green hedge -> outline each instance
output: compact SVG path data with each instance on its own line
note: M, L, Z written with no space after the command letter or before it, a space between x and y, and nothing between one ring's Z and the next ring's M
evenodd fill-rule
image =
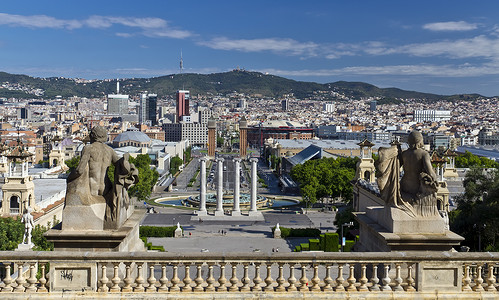
M321 250L319 246L319 239L309 239L309 247L310 251L317 251Z
M339 250L339 237L337 233L325 233L324 236L324 244L323 242L324 247L322 250L325 252L338 252Z
M281 238L296 237L316 237L320 235L320 230L315 228L292 228L280 227L281 233ZM272 232L274 232L276 227L272 227Z
M301 243L300 246L301 246L301 250L304 251L309 251L309 244L307 243Z
M345 246L343 248L343 252L351 252L354 245L355 245L355 241L353 240L346 240L345 242Z
M174 237L175 230L177 229L177 226L164 227L148 226L141 226L139 230L139 233L140 237Z
M301 252L301 247L302 246L299 245L295 246L294 252Z
M140 237L140 239L144 242L144 246L148 249L146 250L154 250L162 252L166 252L163 246L155 246L151 244L153 243L147 242L147 237Z

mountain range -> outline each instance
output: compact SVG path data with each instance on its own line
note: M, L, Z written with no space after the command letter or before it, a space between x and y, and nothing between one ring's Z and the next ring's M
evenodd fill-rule
M169 75L150 78L138 78L120 79L121 93L133 95L146 91L158 94L158 97L173 96L177 90L182 89L190 90L191 94L211 95L224 94L235 92L264 97L281 97L292 94L299 99L308 98L314 98L324 100L351 99L357 99L369 97L377 97L386 102L398 102L402 99L420 99L424 101L451 100L473 100L483 96L476 94L441 95L404 90L396 88L380 88L368 83L340 81L323 84L312 82L297 81L273 75L241 70L234 70L229 72L208 74L196 74L190 73ZM74 96L85 97L99 97L116 92L116 80L94 80L90 81L68 78L57 77L41 78L0 72L0 97L9 98L43 98L50 99L57 96L68 97Z

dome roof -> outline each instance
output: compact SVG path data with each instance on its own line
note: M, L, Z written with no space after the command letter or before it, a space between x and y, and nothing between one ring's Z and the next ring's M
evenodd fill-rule
M141 143L148 143L152 140L144 133L139 131L126 131L116 136L116 138L112 141L118 143L128 141L135 141Z

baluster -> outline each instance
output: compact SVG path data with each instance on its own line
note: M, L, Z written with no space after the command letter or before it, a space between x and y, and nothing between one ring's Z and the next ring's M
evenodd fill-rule
M401 267L400 263L397 263L395 264L396 268L396 275L394 280L395 284L395 285L393 288L394 291L402 291L404 290L401 285L401 284L403 281L403 279L401 277Z
M391 281L390 277L389 276L389 265L390 264L386 263L384 265L384 276L382 279L383 285L381 289L383 291L392 291L391 287L389 285Z
M343 285L344 280L343 275L343 264L339 264L338 267L338 276L336 279L336 286L335 290L338 291L345 291L345 289Z
M184 264L185 271L185 275L183 281L184 285L181 289L182 292L192 292L192 288L190 285L192 281L192 280L190 277L190 265L188 264Z
M47 282L45 268L46 270L46 263L44 262L42 263L40 263L41 272L41 276L39 280L39 284L40 284L37 290L37 292L47 292L46 283Z
M311 291L320 291L321 289L319 285L320 281L318 274L318 264L314 264L313 266L314 272L313 278L311 280L312 284Z
M145 288L143 287L143 283L145 282L144 278L142 276L142 270L143 262L136 262L137 268L137 276L135 280L136 285L133 289L134 292L144 292Z
M24 279L23 270L24 263L21 263L21 262L17 264L18 268L18 276L16 280L17 285L14 289L14 292L24 292L25 290L24 284L26 283L26 280Z
M308 283L308 279L306 276L306 268L307 268L305 264L301 264L302 275L299 281L300 281L301 284L299 288L299 291L309 291Z
M347 287L347 291L357 291L356 286L355 288L356 279L354 275L354 266L353 264L349 264L349 276L347 279L348 284L350 284Z
M178 285L180 282L180 280L178 276L178 263L173 263L173 275L171 281L172 285L170 288L170 292L176 292L180 291L180 287Z
M372 286L371 284L370 291L380 291L379 280L377 272L378 268L378 266L374 264L372 264L373 270L373 272L371 280Z
M204 281L202 277L202 264L204 263L196 263L197 274L195 280L194 278L194 283L195 281L196 285L194 288L194 292L203 292L204 290L205 289L201 286L203 285Z
M470 266L467 264L466 263L464 270L463 286L462 289L464 291L472 291L472 289L470 286L471 281L470 274Z
M288 280L289 286L287 287L287 291L297 291L297 288L295 284L297 280L296 279L294 275L295 264L294 263L290 263L289 266L290 274Z
M30 262L29 272L30 276L27 280L28 286L26 289L26 292L34 292L37 290L36 285L37 280L36 277L36 273L35 268L36 262Z
M271 271L272 263L266 263L267 273L267 275L264 281L266 284L265 288L264 286L264 291L274 291L274 289L272 285L273 284L273 280L271 276Z
M208 276L206 280L207 283L206 292L213 292L215 291L214 282L215 284L215 279L213 275L213 262L208 262Z
M276 292L285 292L286 290L286 288L284 286L285 278L284 280L283 271L283 267L284 263L278 263L278 279L277 277L276 281L278 284L276 288Z
M107 286L108 281L109 281L107 277L107 267L106 263L102 263L101 266L101 279L99 280L100 286L98 290L99 292L106 293L110 290L109 289Z
M476 275L477 273L475 280L475 285L473 288L474 291L478 291L479 292L484 291L484 289L482 285L483 281L482 274L482 264L478 264L476 270Z
M367 284L368 280L366 276L366 264L361 264L361 278L359 279L360 285L358 288L359 291L368 291Z
M260 285L262 281L261 277L260 276L260 269L261 263L255 263L255 276L253 280L254 285L251 290L254 291L261 291L262 289Z
M167 292L168 290L167 283L168 285L168 279L166 275L166 263L162 262L164 263L161 263L161 269L162 275L159 281L161 285L158 287L158 291Z
M406 279L407 285L406 289L404 289L408 292L413 292L417 290L414 287L414 283L415 281L412 274L413 267L413 263L408 263L408 275Z
M112 284L113 284L111 288L110 287L110 292L120 292L121 288L120 290L119 284L121 281L121 280L118 273L119 273L119 266L120 262L113 262L113 277L111 280Z
M237 263L233 263L235 262L231 263L231 267L232 271L230 280L228 281L232 284L231 285L228 290L231 292L239 291L239 289L237 285L239 282L239 281L236 274L237 270Z
M226 292L227 290L227 289L226 285L225 285L227 281L225 277L225 263L221 263L220 268L220 276L218 280L219 284L218 289L217 287L217 292Z
M4 283L4 287L2 288L2 292L12 292L13 288L11 285L12 283L11 270L11 266L10 262L6 262L8 263L4 263L5 267L5 271L6 275L3 281Z
M325 266L326 270L326 274L324 280L325 284L323 288L323 291L331 291L333 290L332 287L333 280L330 275L331 267L332 267L331 264L326 264Z
M243 265L243 277L241 281L242 281L243 285L240 289L241 292L246 292L250 291L249 283L251 282L249 276L248 271L249 273L248 267L249 267L247 262L246 261Z
M125 262L125 276L124 280L123 280L125 284L123 288L122 287L122 292L132 292L133 290L131 286L133 280L131 277L131 262Z
M156 292L156 285L155 287L156 280L154 276L154 270L155 264L154 262L150 262L148 263L149 271L149 278L147 279L148 285L146 289L146 292Z
M489 263L488 265L488 269L487 286L486 291L492 292L490 291L496 291L496 289L494 286L496 279L493 273L494 273L494 265L493 263Z

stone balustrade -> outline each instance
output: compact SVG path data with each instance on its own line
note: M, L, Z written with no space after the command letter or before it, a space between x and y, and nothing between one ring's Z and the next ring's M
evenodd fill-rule
M284 253L184 253L152 252L74 252L57 251L53 252L0 252L0 260L3 264L0 281L1 293L21 294L20 298L26 298L26 293L42 293L46 296L53 293L68 292L93 295L97 293L194 293L190 298L196 298L195 293L217 295L221 292L247 294L244 298L249 298L262 293L268 294L265 298L281 298L292 297L287 293L313 293L314 297L326 299L350 297L363 298L372 293L390 293L386 297L418 298L427 295L453 295L457 298L476 298L486 292L492 297L499 297L497 274L499 267L499 253L401 252L373 253L324 253L320 252ZM37 298L32 294L30 298Z

